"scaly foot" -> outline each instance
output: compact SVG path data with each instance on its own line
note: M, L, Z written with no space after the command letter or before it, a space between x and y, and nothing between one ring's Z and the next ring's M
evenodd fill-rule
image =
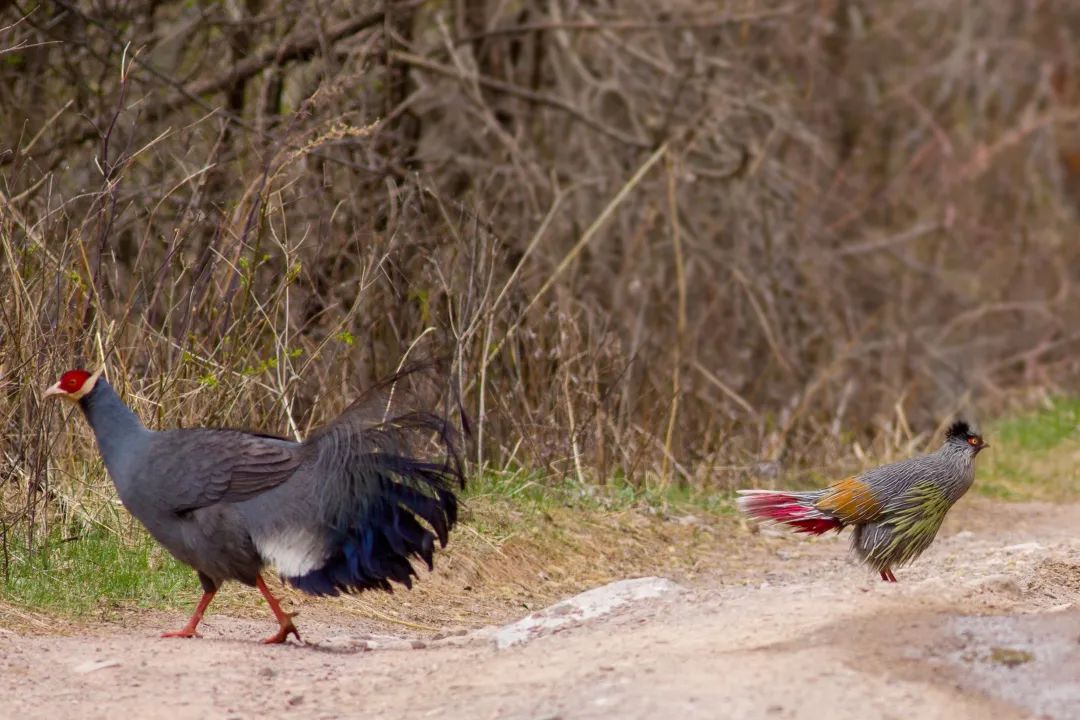
M302 641L298 631L294 625L292 619L296 613L283 613L284 620L279 619L279 629L276 634L263 640L263 644L279 644L285 642L290 634L294 635L298 641Z
M162 633L160 637L165 638L198 638L203 637L195 629L194 627L186 626L179 631L166 632Z

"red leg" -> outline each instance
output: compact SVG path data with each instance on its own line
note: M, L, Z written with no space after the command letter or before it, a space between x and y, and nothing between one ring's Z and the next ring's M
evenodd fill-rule
M216 593L216 589L212 591L205 591L188 623L181 630L162 633L161 637L166 638L183 638L200 637L196 630L197 626L202 619L205 611Z
M285 642L289 634L293 634L297 640L302 640L292 621L294 614L284 612L276 598L270 592L260 575L256 581L256 586L260 592L266 599L279 624L279 629L276 634L264 640L264 644L276 644Z
M880 575L882 580L888 582L896 583L897 579L890 568L887 568L880 571Z

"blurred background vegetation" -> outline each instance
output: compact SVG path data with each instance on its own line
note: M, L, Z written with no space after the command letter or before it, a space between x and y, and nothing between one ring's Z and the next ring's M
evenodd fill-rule
M0 29L0 535L27 540L76 514L84 524L124 525L81 421L39 397L61 371L108 357L109 377L150 426L230 425L301 435L333 415L370 380L394 371L404 355L450 357L450 381L474 423L468 458L493 472L525 472L529 481L671 486L715 492L803 469L922 448L955 412L985 414L1077 391L1080 338L1080 5L1067 1L988 3L959 0L608 1L464 0L385 2L83 0L3 3Z

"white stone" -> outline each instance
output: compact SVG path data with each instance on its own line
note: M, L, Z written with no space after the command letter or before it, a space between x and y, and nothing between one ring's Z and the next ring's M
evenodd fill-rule
M587 591L540 611L535 612L520 620L500 628L492 635L496 648L503 649L524 643L553 632L563 626L604 616L618 608L631 603L682 591L681 586L667 579L658 577L645 577L615 582Z
M122 664L117 660L111 659L109 660L92 660L81 663L73 668L73 672L80 674L84 674L108 668L120 666Z

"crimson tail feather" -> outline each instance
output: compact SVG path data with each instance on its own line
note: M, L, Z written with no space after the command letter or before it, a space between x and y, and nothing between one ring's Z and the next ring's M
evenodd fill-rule
M818 535L823 534L831 530L841 530L844 525L842 521L824 513L813 505L820 498L819 493L796 493L781 491L755 490L745 490L740 492L736 503L739 510L750 517L763 522L782 524L792 528L795 532Z

